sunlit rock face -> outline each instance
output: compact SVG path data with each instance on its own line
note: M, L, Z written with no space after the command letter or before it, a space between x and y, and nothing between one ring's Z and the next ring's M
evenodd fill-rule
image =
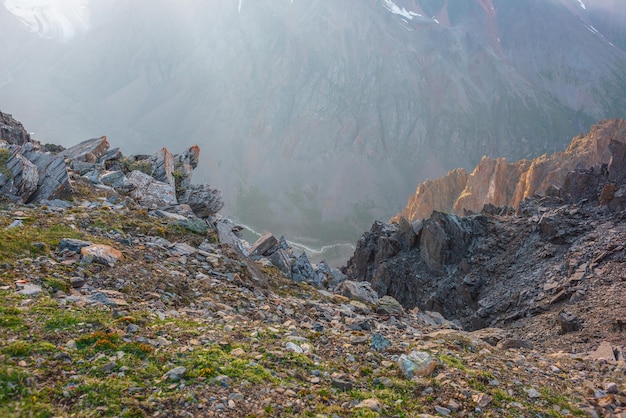
M4 108L10 111L45 141L70 144L83 139L106 134L112 143L121 144L131 154L176 143L179 147L199 144L203 151L195 179L223 189L227 209L254 226L294 238L309 237L326 242L355 238L377 218L385 219L398 212L420 182L459 167L471 169L486 155L513 161L559 150L574 136L604 117L623 117L626 112L626 55L621 48L619 25L576 0L394 0L334 1L312 0L184 0L100 0L87 4L88 25L75 21L72 41L59 43L30 32L7 8L0 8L2 29L0 71L0 94ZM68 10L81 10L77 2Z
M45 38L52 38L64 41L69 41L78 33L87 30L89 26L89 15L88 0L4 0L4 7L28 27L27 28Z

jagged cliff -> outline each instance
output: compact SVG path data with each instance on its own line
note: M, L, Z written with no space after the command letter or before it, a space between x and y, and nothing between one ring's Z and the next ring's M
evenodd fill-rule
M541 195L558 193L563 186L568 174L577 169L588 169L610 163L617 143L626 144L626 122L620 119L604 120L593 126L587 135L580 135L573 139L566 151L539 157L533 160L523 160L512 163L503 158L484 157L469 176L464 169L457 169L436 180L429 180L419 185L415 194L409 198L407 206L391 220L397 221L402 216L411 221L426 219L435 211L450 213L461 215L467 211L480 212L485 205L517 207L523 200L537 194Z
M378 296L388 295L397 299L403 306L437 311L449 319L457 319L464 327L477 328L522 322L524 327L544 313L553 315L565 308L581 313L591 305L589 301L603 298L619 305L604 285L619 286L625 261L626 231L623 226L626 206L626 121L609 119L598 124L586 135L576 137L566 151L532 160L513 163L485 158L469 177L460 169L443 178L421 185L411 205L391 224L377 222L358 241L356 251L344 270L350 280L370 282ZM615 311L623 316L625 311L621 307ZM586 317L595 316L595 308ZM467 212L465 217L453 214Z

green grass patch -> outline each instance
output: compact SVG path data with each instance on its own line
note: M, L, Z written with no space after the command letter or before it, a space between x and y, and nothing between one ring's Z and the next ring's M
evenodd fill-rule
M18 340L11 343L5 347L1 350L6 354L12 357L24 357L28 355L32 352L33 348L33 344L22 340Z
M0 225L0 262L13 261L17 258L24 257L32 257L40 255L46 251L46 247L55 248L62 238L84 238L84 234L78 232L66 225L62 224L46 225L41 227L25 224L24 226L8 229L3 228L7 225ZM44 243L46 246L33 245L36 243Z
M20 371L0 365L0 405L6 402L14 399L25 394L27 390L26 382L28 377L28 375Z

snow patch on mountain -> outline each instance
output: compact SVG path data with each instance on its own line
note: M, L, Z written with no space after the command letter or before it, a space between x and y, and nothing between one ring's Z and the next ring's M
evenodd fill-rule
M391 0L384 0L384 7L392 13L403 17L411 21L415 17L420 17L423 15L407 10L403 7L401 8L395 3Z
M582 0L578 0L578 2L581 8L586 10L586 7Z
M88 0L4 0L3 4L5 8L17 18L24 23L29 30L36 33L45 38L54 38L63 41L69 41L77 34L85 31L89 28L90 16L88 6Z

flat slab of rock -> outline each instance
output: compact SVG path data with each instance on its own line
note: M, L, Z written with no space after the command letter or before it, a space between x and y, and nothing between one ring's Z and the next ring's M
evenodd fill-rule
M65 250L70 251L76 252L76 253L80 252L82 248L87 247L92 245L92 242L77 239L67 238L62 238L57 247L57 254Z
M276 248L279 244L278 239L274 235L270 233L266 233L257 240L252 246L249 250L250 257L254 257L256 256L260 257L265 256L269 256L272 249Z
M429 353L421 351L412 351L409 355L402 354L398 360L398 364L402 372L408 379L412 379L415 377L425 376L431 374L435 369L436 365L436 361Z
M67 149L58 155L67 160L82 161L92 163L96 163L100 157L106 153L110 146L105 135L101 137L89 139Z
M207 184L201 184L199 185L191 185L185 194L181 198L181 203L185 203L188 204L196 215L201 218L206 218L219 212L223 208L224 204L221 191Z

